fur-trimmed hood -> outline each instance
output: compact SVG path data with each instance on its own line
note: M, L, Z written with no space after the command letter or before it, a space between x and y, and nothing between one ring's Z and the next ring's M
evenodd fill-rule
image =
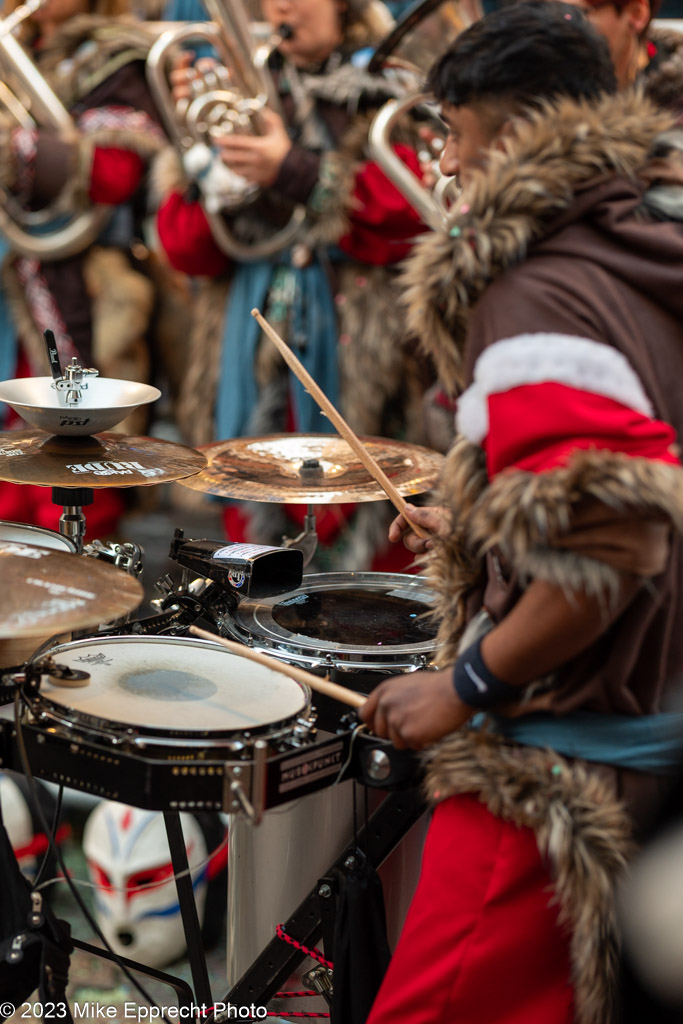
M406 262L403 275L409 327L436 361L442 383L452 393L463 385L462 355L471 312L486 288L505 271L524 260L531 246L557 227L561 217L563 226L586 214L592 190L613 177L632 183L642 199L652 184L683 195L683 162L673 134L674 116L656 108L637 91L606 97L594 104L561 98L515 123L514 133L502 140L501 149L490 150L487 166L473 175L443 229L422 237ZM657 148L659 138L666 140Z

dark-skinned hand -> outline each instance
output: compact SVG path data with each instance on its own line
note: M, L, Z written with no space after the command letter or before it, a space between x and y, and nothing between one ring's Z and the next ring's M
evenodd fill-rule
M421 750L462 726L474 713L473 709L462 703L455 691L452 681L452 666L439 671L419 671L385 680L373 690L365 704L359 708L358 715L376 736L390 740L396 748Z

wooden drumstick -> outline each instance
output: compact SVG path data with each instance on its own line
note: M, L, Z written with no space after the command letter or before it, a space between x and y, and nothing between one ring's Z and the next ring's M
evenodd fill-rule
M333 424L339 433L347 442L371 475L385 492L398 511L403 514L411 529L418 536L427 540L432 534L412 521L406 512L404 499L377 462L370 454L350 427L305 368L291 349L255 307L251 312L264 332L276 346L288 366L301 382Z
M291 665L281 662L270 656L252 649L242 644L225 639L215 634L195 626L190 626L189 632L199 637L219 644L236 654L245 658L259 663L270 669L289 676L297 681L305 684L314 690L353 707L360 707L366 702L367 697L354 691Z

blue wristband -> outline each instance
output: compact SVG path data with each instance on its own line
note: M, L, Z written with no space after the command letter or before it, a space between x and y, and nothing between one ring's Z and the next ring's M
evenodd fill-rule
M457 658L453 672L453 684L459 699L472 708L485 709L506 702L517 700L521 697L524 688L506 683L493 674L484 663L480 648L484 637L482 637Z

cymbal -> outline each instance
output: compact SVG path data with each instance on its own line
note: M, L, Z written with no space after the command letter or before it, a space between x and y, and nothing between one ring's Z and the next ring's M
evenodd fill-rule
M10 541L0 541L0 577L4 583L0 591L0 638L41 637L64 631L94 627L113 620L131 611L141 603L144 592L140 582L120 569L91 557Z
M35 430L0 431L0 479L19 484L87 488L146 486L162 482L178 480L197 472L206 465L206 458L194 449L161 439L105 433L92 436L68 437L51 435Z
M89 378L77 405L68 406L64 394L56 390L52 377L30 377L0 382L0 401L9 405L31 426L52 434L84 436L110 430L141 405L148 404L161 397L161 393L156 387L125 380L95 377Z
M214 495L253 501L304 504L322 504L375 501L387 498L386 494L359 460L347 442L337 435L279 434L259 438L249 437L217 442L203 446L199 449L207 458L208 466L196 475L181 481L183 486ZM420 446L376 437L361 437L362 441L403 497L428 491L439 477L444 459L441 454Z

